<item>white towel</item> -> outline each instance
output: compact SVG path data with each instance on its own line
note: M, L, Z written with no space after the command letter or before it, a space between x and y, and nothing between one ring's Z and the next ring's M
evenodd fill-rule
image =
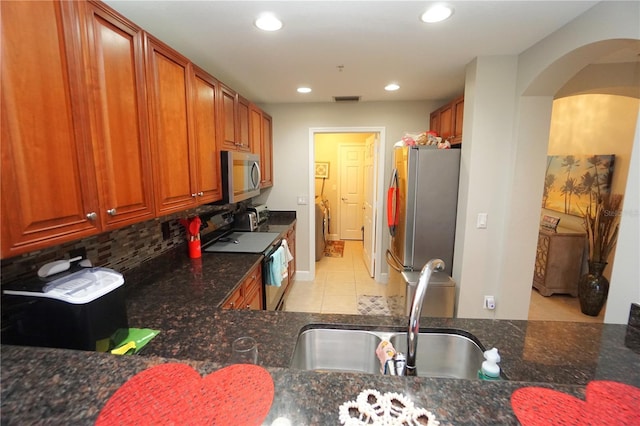
M286 239L283 239L282 242L282 247L284 247L285 251L285 259L287 263L293 260L293 256L289 249L288 243Z

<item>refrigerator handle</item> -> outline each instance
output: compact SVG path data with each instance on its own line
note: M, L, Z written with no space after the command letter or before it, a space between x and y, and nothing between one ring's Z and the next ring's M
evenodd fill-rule
M396 227L398 222L398 184L397 169L394 169L392 175L388 190L387 197L387 221L390 234L392 237L395 236Z

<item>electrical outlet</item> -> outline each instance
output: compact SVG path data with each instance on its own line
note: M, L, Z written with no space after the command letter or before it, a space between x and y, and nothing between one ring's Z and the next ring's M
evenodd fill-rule
M170 238L170 226L168 221L161 223L161 226L162 238L164 242Z
M488 296L484 296L484 309L493 310L495 310L495 301L494 296L492 296L486 295Z

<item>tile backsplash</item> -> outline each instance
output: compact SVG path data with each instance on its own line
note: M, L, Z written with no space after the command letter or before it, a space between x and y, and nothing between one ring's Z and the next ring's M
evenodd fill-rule
M229 206L216 206L207 205L151 220L83 239L1 260L1 284L25 278L34 277L41 266L54 260L70 258L70 252L85 249L87 258L95 265L110 268L120 272L124 272L179 246L185 242L185 231L178 219L215 212L219 210L229 210ZM162 226L165 222L169 232L163 235Z

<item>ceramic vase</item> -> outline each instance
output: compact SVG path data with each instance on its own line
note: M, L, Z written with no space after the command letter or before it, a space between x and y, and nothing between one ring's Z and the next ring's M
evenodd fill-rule
M598 316L606 301L609 289L609 282L607 278L603 276L603 272L607 264L606 262L595 262L589 261L589 272L581 277L578 286L578 294L582 313L592 316Z

